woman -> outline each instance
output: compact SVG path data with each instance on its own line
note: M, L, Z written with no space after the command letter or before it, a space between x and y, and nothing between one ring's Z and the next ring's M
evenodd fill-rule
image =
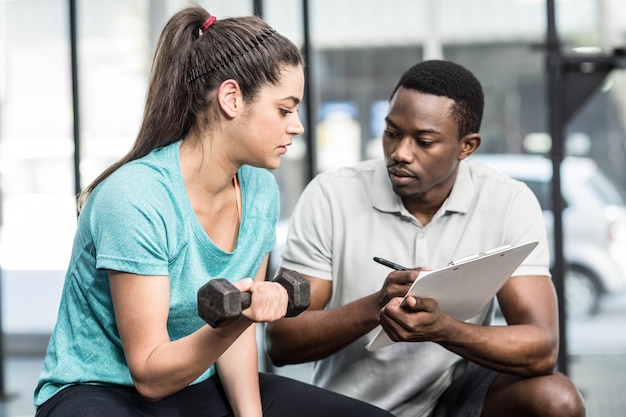
M303 96L303 58L293 44L255 16L218 20L199 7L189 7L175 14L165 26L156 51L142 126L132 150L93 182L81 196L81 214L59 312L35 395L36 416L276 416L390 416L385 412L361 402L285 378L258 373L255 322L268 322L283 318L287 307L287 293L279 284L264 281L267 257L275 241L274 227L279 215L278 187L268 169L277 168L293 137L304 132L296 109ZM210 327L197 316L196 290L211 278L226 277L240 290L252 292L251 304L238 319L217 328Z

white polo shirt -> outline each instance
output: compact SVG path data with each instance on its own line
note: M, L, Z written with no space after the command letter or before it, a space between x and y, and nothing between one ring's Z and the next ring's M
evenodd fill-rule
M466 160L461 162L453 191L426 227L409 213L393 190L383 160L376 160L320 174L306 187L293 212L282 266L310 276L333 281L333 293L327 308L332 309L378 291L391 270L374 262L372 258L377 255L407 267L429 266L435 269L446 266L450 261L500 246L539 241L538 245L513 275L549 275L549 252L541 209L534 195L526 185L482 164ZM434 343L399 343L374 352L366 352L365 345L374 337L374 330L341 351L314 364L312 383L377 405L401 417L428 415L436 403L438 396L450 383L452 366L461 358ZM492 304L469 321L488 325L492 318Z

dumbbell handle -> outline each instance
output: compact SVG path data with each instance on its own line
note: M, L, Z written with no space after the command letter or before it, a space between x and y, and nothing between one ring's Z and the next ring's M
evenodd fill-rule
M223 322L239 316L241 311L249 307L251 303L251 293L247 291L239 291L234 285L224 278L218 278L210 281L198 291L198 313L200 317L213 327L217 327ZM292 317L298 315L310 305L310 284L302 275L294 271L284 271L272 281L282 285L288 291L289 301L286 317Z
M247 291L242 291L240 295L241 301L241 309L244 310L250 307L251 303L251 299L252 295L251 292Z
M285 317L294 317L298 315L309 307L311 296L310 283L300 273L291 270L284 271L271 281L280 284L287 290L289 297L289 301ZM251 292L241 292L241 302L242 310L248 308L251 303Z

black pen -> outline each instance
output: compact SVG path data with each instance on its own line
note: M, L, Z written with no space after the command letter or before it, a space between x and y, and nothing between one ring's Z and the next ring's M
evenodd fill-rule
M378 263L393 269L395 270L404 271L408 270L410 269L400 265L380 257L374 257L373 260ZM405 298L400 305L403 309L408 311L406 302Z
M380 257L374 257L373 260L378 263L393 269L403 271L408 270L410 269L400 265Z

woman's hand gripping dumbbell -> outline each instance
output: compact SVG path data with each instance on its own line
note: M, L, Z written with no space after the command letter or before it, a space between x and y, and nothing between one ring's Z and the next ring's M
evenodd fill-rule
M234 285L224 278L217 278L208 282L198 290L198 313L201 318L214 328L226 321L239 317L242 311L251 305L251 293L237 289ZM302 275L295 271L285 271L271 281L281 284L287 291L289 301L286 316L291 317L298 315L309 306L311 297L310 284Z

